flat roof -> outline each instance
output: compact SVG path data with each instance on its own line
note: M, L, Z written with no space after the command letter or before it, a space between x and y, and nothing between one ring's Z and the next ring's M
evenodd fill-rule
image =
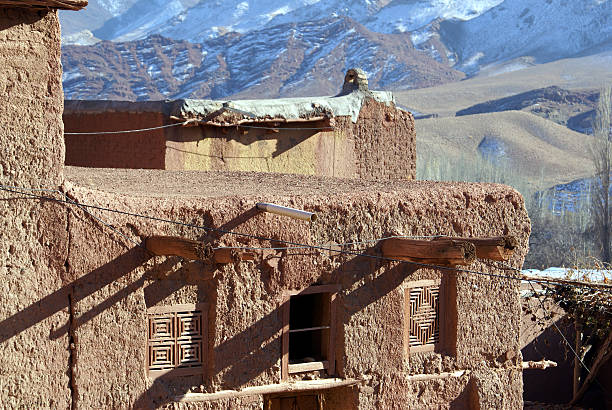
M160 113L180 120L195 119L203 119L220 113L225 110L231 113L234 120L242 118L252 120L284 119L289 122L324 116L328 117L345 116L350 116L353 122L357 122L357 117L366 98L371 98L377 101L387 104L394 102L393 93L385 91L362 91L358 90L348 94L337 96L293 98L263 99L251 100L206 100L188 99L157 101L144 101L140 102L95 100L65 100L64 114L76 114L80 113L97 114L108 112L119 112L136 113L151 112Z
M343 194L366 194L371 197L381 193L397 193L412 196L421 201L423 197L434 197L443 198L458 194L462 198L465 191L475 196L495 194L497 192L502 197L515 190L502 184L398 180L392 181L374 181L290 174L218 171L181 171L130 169L89 168L66 166L65 170L66 179L75 186L124 196L167 199L174 198L261 197L266 195L288 197L328 197Z

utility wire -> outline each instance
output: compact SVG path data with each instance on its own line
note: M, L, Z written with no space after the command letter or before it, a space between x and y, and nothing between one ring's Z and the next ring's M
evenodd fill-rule
M526 278L525 275L517 276L512 276L483 272L462 268L428 264L385 257L377 255L373 255L355 251L341 249L341 250L336 249L319 245L309 245L291 241L270 238L262 236L243 233L188 223L162 218L150 216L94 205L78 203L64 199L63 200L19 191L12 187L0 185L0 190L27 196L36 199L41 199L70 204L82 208L96 209L124 215L178 225L212 232L216 232L250 238L260 240L281 243L295 247L314 249L344 254L391 262L407 264L424 268L448 271L469 273L484 276L497 278L523 281L528 280L535 283L550 284L550 279L546 279ZM600 289L606 292L612 292L612 285L582 283L572 284L569 286L582 287L601 287L609 288L611 289ZM561 280L557 280L558 284L568 284Z
M167 128L187 125L194 122L193 120L187 120L182 122L147 128L112 131L102 131L80 132L65 132L64 135L100 135L115 134L136 133L140 132L157 130ZM334 130L334 127L288 127L290 128L276 127L253 126L247 125L237 124L236 127L270 130L277 130L281 129L290 130Z
M181 123L168 124L164 125L155 127L139 129L135 129L115 131L103 131L81 132L65 132L64 135L91 135L114 134L135 133L139 132L150 131L167 128L178 126L186 125L191 121L185 121Z
M321 246L331 246L330 251L341 252L332 248L338 246L347 246L367 244L369 243L378 242L382 240L399 238L406 239L430 239L444 237L448 235L413 236L401 235L395 235L391 236L388 236L375 239L351 242L339 243L326 243ZM213 250L224 249L247 250L285 250L302 249L311 248L313 245L303 245L301 246L277 247L252 247L244 246L246 247L234 246L222 246L213 248Z
M138 246L145 247L142 243L135 240L129 237L110 224L105 221L101 218L88 211L84 206L76 202L71 200L66 194L58 190L51 189L35 188L11 187L6 187L11 189L28 191L35 192L43 192L56 193L63 197L63 200L57 200L54 198L42 197L42 198L54 201L64 202L78 207L84 212L102 224L106 226L119 235L128 241ZM8 191L3 185L0 185L0 189ZM24 192L20 192L20 194L25 195L31 196ZM9 191L12 192L18 192L16 191Z

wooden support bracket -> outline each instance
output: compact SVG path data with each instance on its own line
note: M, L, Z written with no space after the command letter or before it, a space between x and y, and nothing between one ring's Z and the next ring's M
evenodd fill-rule
M228 248L214 249L209 244L179 237L163 236L151 236L145 239L145 245L148 250L155 255L162 256L179 256L188 259L205 261L217 263L230 263L235 261L248 260L255 260L255 254L251 252L247 252Z
M487 259L499 261L507 261L513 254L518 245L518 240L513 236L506 235L508 236L503 236L487 238L470 238L456 237L452 238L446 237L435 238L434 240L455 240L469 242L476 246L476 257L480 259Z
M382 240L382 252L384 257L389 258L414 262L418 263L440 265L445 266L468 265L474 261L476 256L475 246L471 242L456 240L452 240L447 238L433 241L410 239L393 238Z

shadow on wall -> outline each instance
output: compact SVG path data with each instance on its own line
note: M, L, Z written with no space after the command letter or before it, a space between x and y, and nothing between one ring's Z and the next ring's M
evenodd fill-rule
M332 131L332 128L326 123L324 124L318 123L308 123L302 127L290 127L284 126L274 128L267 124L238 127L224 127L219 130L218 126L213 129L201 127L199 132L185 132L181 129L173 132L168 132L167 141L178 143L193 142L198 143L206 138L212 141L220 141L222 145L230 141L234 141L244 146L248 146L261 141L276 141L275 150L269 157L273 159L281 155L315 135L325 130ZM182 151L181 148L171 147L166 144L166 149L171 149ZM185 150L186 153L197 155L204 155L199 153ZM233 157L223 156L223 158L242 158L247 159L252 157ZM212 153L211 157L222 156ZM220 145L219 152L223 151Z
M0 31L7 30L17 25L32 25L37 22L41 20L49 13L54 11L43 9L36 12L30 12L29 9L26 13L25 11L13 8L7 8L2 11L9 18L0 20Z
M574 357L554 326L552 324L521 350L524 361L539 361L543 359L554 361L559 365L545 370L533 369L527 369L523 371L523 397L525 401L561 404L570 402L572 398L573 384L573 365ZM570 342L575 340L575 333L573 324L562 318L556 324Z
M127 274L140 266L150 258L149 254L141 247L134 247L115 259L81 277L10 317L0 322L0 343L4 342L60 311L96 292ZM137 284L145 281L144 277L107 300L81 317L75 319L73 325L86 322L100 313L138 288ZM51 332L50 338L55 339L65 335L71 327L69 323Z
M213 347L215 317L210 318L209 348L215 349L208 370L210 377L223 368L222 382L228 387L244 385L275 366L281 353L280 345L281 315L283 306L279 306L269 314L252 324L248 329ZM10 317L0 322L0 343L6 341L54 314L71 306L139 268L152 257L143 247L136 246L112 260L86 274ZM341 311L338 316L337 339L339 346L343 345L343 327L353 315L396 289L407 277L418 269L401 263L389 269L387 264L378 260L342 255L341 264L330 272L324 273L320 279L330 283L340 283L345 290L363 279L364 284L340 299ZM131 283L91 309L51 332L50 338L55 339L63 336L98 316L137 290L143 288L147 306L152 306L169 296L187 284L195 284L189 281L190 271L202 272L202 262L187 262L178 270L174 269L180 258L172 257L146 270L139 279ZM136 400L133 408L149 408L169 403L175 395L187 393L187 389L177 392L172 370L155 381L151 387ZM216 300L215 281L204 282L200 280L198 285L198 299L213 304ZM231 230L258 213L254 208L221 225L220 229ZM283 287L289 288L290 277L282 274ZM364 252L373 255L380 253L376 246ZM262 273L262 280L272 282L277 279ZM310 254L301 252L294 255L284 255L285 258L306 256ZM200 240L213 241L216 235L208 235ZM367 277L377 271L381 273L372 278ZM311 252L312 257L320 256L319 252ZM343 360L342 355L338 355L338 360Z
M275 366L281 353L280 344L281 319L284 306L280 305L271 312L251 325L248 330L235 335L214 348L214 369L224 369L223 380L226 388L244 385ZM401 284L407 276L419 269L402 263L390 269L384 269L385 265L376 261L372 263L362 258L351 257L331 272L330 283L342 283L344 288L348 287L347 278L349 273L353 275L350 280L351 283L358 282L370 274L376 269L383 268L383 272L374 279L370 280L344 297L340 301L343 308L338 317L337 342L342 347L343 327L353 315L391 292ZM188 391L177 392L169 387L175 379L172 370L162 378L155 381L149 390L139 397L133 407L138 408L150 408L162 406L171 402L173 396L183 394ZM463 404L469 388L455 401L459 404ZM224 227L236 225L241 218L226 223ZM364 253L375 254L377 248L371 248ZM309 255L303 252L296 255L286 255L285 257ZM346 304L347 299L351 301L350 305ZM342 356L337 356L338 360L342 360ZM273 337L275 342L269 342ZM363 268L369 265L370 269ZM214 326L210 329L214 332Z

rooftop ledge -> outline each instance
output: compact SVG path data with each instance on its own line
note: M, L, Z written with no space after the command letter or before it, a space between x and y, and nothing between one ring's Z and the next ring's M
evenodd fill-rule
M270 119L283 119L287 122L299 122L313 118L345 116L350 116L353 122L356 122L362 106L366 98L371 98L379 102L387 104L394 102L392 93L387 91L362 91L358 90L345 95L335 96L292 98L241 100L207 100L189 99L135 102L123 101L89 100L65 100L64 114L95 114L113 112L136 113L150 112L161 113L165 116L180 121L195 119L201 120L215 116L225 110L232 114L233 120L243 119L264 121Z

